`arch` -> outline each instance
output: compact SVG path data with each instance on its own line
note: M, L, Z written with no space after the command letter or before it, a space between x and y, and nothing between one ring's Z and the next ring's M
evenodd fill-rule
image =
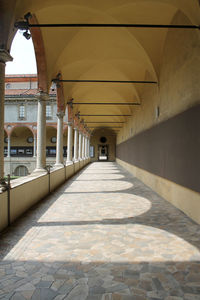
M38 87L39 91L41 91L47 93L50 87L50 85L48 85L47 66L45 51L45 47L44 46L42 33L40 28L31 28L30 30L32 38L35 51L36 61L37 67L38 83ZM36 16L33 14L30 19L30 22L33 24L37 24L38 22Z
M34 148L33 150L34 144L34 135L31 129L27 126L21 126L23 125L19 126L16 126L12 131L10 135L11 140L10 145L11 143L11 156L15 156L16 157L21 156L19 157L28 156L30 157L33 156Z
M9 125L11 126L10 132L9 130L9 135L11 136L13 131L17 128L23 127L24 129L24 127L30 130L33 135L34 135L35 131L36 132L33 127L35 126L31 125L30 125L22 123L17 123L19 124L13 124Z

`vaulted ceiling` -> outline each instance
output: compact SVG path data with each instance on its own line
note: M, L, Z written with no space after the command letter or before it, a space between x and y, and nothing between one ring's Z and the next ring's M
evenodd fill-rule
M41 28L46 58L48 87L60 71L64 80L98 80L121 81L152 81L159 82L159 75L163 49L168 29L148 28L86 28L81 27L71 28ZM8 48L14 35L13 26L14 22L20 20L28 11L35 15L39 24L81 23L86 24L96 23L105 24L130 24L134 23L141 24L173 24L173 18L180 11L186 16L187 24L194 24L198 25L200 21L198 0L95 0L17 0L4 1L2 13L3 17L1 22L4 30L0 36L1 44L5 43ZM75 103L97 103L102 102L124 103L133 102L140 103L142 92L146 84L130 83L69 82L63 83L65 103L73 97ZM80 111L81 115L94 115L92 116L82 116L90 128L92 125L101 127L109 125L114 130L120 122L125 122L129 115L133 115L135 105L112 105L78 104L74 106L75 112Z

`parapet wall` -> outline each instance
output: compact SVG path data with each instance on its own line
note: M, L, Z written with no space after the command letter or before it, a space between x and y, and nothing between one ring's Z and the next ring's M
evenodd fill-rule
M0 232L13 222L32 206L50 194L54 190L62 184L68 179L89 163L91 159L87 159L59 168L53 169L49 174L45 172L41 174L36 174L32 173L31 175L14 180L11 183L11 187L10 191L5 191L0 194Z

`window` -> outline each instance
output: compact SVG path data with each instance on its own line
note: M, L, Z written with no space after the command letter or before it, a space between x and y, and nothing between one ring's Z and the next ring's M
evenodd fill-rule
M55 157L56 155L56 147L48 147L50 146L46 147L46 156L49 157Z
M46 105L46 118L48 119L52 118L52 106L50 105Z
M19 107L19 119L25 119L25 105L24 104L20 104Z
M26 149L26 155L32 156L33 154L33 149L29 148L30 149Z

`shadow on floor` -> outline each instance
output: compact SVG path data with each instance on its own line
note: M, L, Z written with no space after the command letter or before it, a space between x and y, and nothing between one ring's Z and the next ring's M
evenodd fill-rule
M146 262L108 262L104 261L100 262L96 261L91 262L73 261L19 261L15 260L13 261L4 261L0 270L0 299L21 300L29 299L34 300L51 300L55 299L78 300L130 300L134 299L141 300L161 300L200 299L200 275L199 270L200 266L199 262Z
M186 215L174 207L146 186L139 180L131 175L120 167L116 168L118 171L126 177L120 180L123 182L131 183L131 188L121 191L118 190L116 193L121 193L129 195L135 195L140 196L150 201L151 207L148 211L138 216L123 218L103 218L99 220L77 220L49 222L44 222L38 221L53 204L58 200L61 195L70 193L64 191L68 188L82 175L86 175L88 171L96 170L89 165L49 196L43 200L31 209L19 219L9 228L1 234L0 255L1 258L5 257L9 252L27 232L27 231L33 227L54 226L73 226L101 224L102 225L115 225L138 224L156 228L173 234L183 239L200 250L200 226L187 217ZM115 194L115 192L107 192L102 191L97 193ZM88 193L86 190L85 194L97 194L96 191ZM106 171L112 170L112 166L111 168L105 168Z

